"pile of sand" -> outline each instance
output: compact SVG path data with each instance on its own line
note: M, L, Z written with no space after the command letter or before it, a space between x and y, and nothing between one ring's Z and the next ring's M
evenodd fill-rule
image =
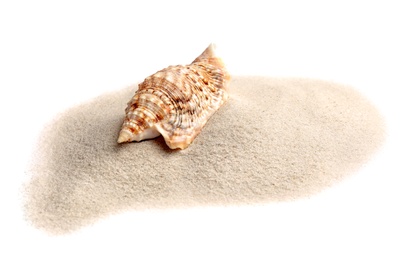
M150 208L183 207L202 205L223 205L288 200L311 195L335 183L353 172L365 162L382 143L384 136L383 121L377 110L364 98L353 89L329 82L305 79L279 79L259 77L235 77L230 86L230 99L210 120L191 146L185 150L169 150L162 137L142 142L119 145L115 142L123 120L125 106L136 90L132 87L96 98L90 102L71 109L61 115L44 130L30 170L32 177L26 186L26 211L28 219L37 227L56 233L71 231L90 223L104 216L125 210Z

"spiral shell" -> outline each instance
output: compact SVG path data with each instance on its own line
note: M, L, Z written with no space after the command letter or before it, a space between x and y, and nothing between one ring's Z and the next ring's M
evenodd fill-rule
M230 78L220 58L215 55L214 45L210 45L206 50L189 65L170 66L148 77L139 85L138 89L125 110L126 114L118 139L118 143L137 141L154 138L161 134L168 146L172 149L178 148L183 149L187 148L201 131L208 120L228 98L227 88Z

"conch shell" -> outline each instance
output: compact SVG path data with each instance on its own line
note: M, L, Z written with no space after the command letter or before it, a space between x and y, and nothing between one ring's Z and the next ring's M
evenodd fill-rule
M125 110L126 114L118 139L118 143L137 141L154 138L161 134L168 146L172 149L178 148L183 149L187 148L201 131L208 120L228 98L227 88L230 77L222 61L215 53L212 43L206 50L189 65L170 66L148 77L139 85L138 89Z

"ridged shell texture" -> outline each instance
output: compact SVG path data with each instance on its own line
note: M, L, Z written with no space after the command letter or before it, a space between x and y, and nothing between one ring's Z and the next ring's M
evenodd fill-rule
M126 114L118 139L118 143L137 141L154 138L161 134L168 146L172 149L186 149L200 132L208 120L214 113L228 98L227 88L230 77L220 58L215 56L214 45L210 45L206 50L189 65L170 66L148 77L139 85L138 89L125 110Z

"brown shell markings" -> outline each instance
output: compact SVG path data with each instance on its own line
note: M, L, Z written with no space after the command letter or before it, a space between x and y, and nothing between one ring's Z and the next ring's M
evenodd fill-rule
M222 61L214 52L214 45L210 44L206 50L189 65L170 66L148 77L139 85L138 89L125 110L126 114L118 139L118 143L137 141L154 138L161 134L168 146L172 149L178 148L183 149L187 148L201 131L208 120L228 98L227 88L230 77Z

